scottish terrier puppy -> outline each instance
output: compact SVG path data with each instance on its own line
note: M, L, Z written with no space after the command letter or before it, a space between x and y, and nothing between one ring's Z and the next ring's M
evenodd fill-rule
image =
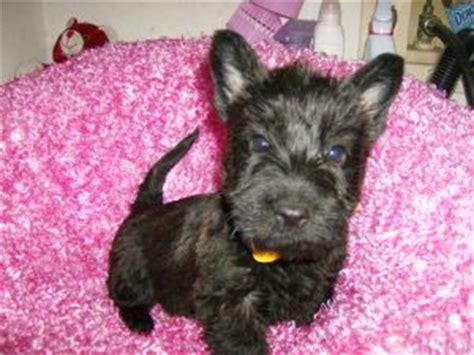
M223 166L223 190L219 193L192 197L166 204L162 201L162 190L167 172L184 156L198 136L197 130L182 141L154 165L141 185L130 214L119 229L112 246L107 284L110 296L118 308L120 316L131 331L146 333L154 329L150 309L158 302L167 313L195 318L203 324L205 340L213 354L267 354L268 348L265 338L266 327L277 322L293 320L299 326L309 324L322 304L331 298L337 277L346 255L347 222L357 202L368 150L384 130L388 108L399 90L403 73L403 59L394 55L381 55L349 77L337 80L323 76L298 63L269 71L263 66L250 46L238 35L229 31L218 31L213 37L210 60L215 90L215 108L228 127L228 145Z

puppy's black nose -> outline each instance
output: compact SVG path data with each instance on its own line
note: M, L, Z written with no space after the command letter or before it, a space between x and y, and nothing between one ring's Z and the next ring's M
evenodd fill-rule
M307 211L304 207L288 206L282 205L278 207L276 212L279 219L284 222L285 225L289 227L300 227L307 221L309 216Z

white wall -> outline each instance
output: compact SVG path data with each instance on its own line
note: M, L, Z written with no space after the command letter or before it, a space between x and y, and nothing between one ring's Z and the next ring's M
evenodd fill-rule
M12 78L15 72L20 65L25 65L33 61L40 62L48 61L48 55L45 38L45 28L43 20L42 2L2 1L0 5L0 14L1 18L0 29L1 41L0 46L1 50L0 69L0 82L4 82Z
M190 0L186 2L153 2L139 3L121 2L113 3L107 2L85 3L71 2L55 3L47 2L44 7L45 19L48 24L47 40L50 45L55 42L58 35L64 28L65 24L70 17L77 17L79 21L85 21L112 28L116 33L119 40L130 41L154 38L162 36L195 36L205 33L212 33L215 29L224 27L227 20L231 15L237 4L230 2L220 2L206 3Z
M4 49L1 66L2 70L1 83L11 78L20 63L34 59L50 63L52 49L58 36L64 29L67 21L73 16L82 21L90 22L112 29L119 40L126 41L142 40L164 36L197 36L204 33L210 34L217 29L224 28L226 23L239 4L236 0L213 1L191 0L123 2L115 0L101 1L49 1L45 0L27 1L2 0L3 13L0 29L3 33L2 42ZM346 33L345 58L356 58L358 50L361 6L360 1L348 0L340 0L342 5L342 20ZM320 0L306 0L299 18L316 19L320 4Z

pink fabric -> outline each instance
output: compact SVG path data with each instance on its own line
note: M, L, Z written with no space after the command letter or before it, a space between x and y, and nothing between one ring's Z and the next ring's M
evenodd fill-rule
M3 127L0 149L2 166L0 232L1 293L0 316L0 353L75 352L201 354L206 351L199 325L191 320L167 316L157 307L153 312L157 327L150 337L132 335L121 323L106 293L105 284L108 254L113 236L127 212L138 185L153 162L195 127L200 126L201 136L186 158L172 171L164 187L167 201L200 192L215 191L219 183L219 166L225 141L225 130L211 106L212 89L206 56L210 39L166 39L147 42L109 45L0 87L0 113ZM334 302L319 313L310 327L297 329L291 322L269 328L268 339L274 354L472 354L474 301L473 282L473 184L474 118L472 112L442 98L441 94L412 78L406 78L400 94L391 110L388 129L373 150L369 161L360 209L351 220L349 258L340 278ZM321 70L339 76L349 74L360 65L278 47L259 46L258 51L265 62L272 67L300 59Z

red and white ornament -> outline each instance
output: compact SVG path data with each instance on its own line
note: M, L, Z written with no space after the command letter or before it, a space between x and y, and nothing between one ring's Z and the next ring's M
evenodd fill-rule
M70 57L76 55L85 49L97 47L101 46L109 42L109 38L103 29L93 24L84 22L80 22L75 18L71 18L66 25L67 27L58 38L53 49L53 61L59 63L66 61Z

